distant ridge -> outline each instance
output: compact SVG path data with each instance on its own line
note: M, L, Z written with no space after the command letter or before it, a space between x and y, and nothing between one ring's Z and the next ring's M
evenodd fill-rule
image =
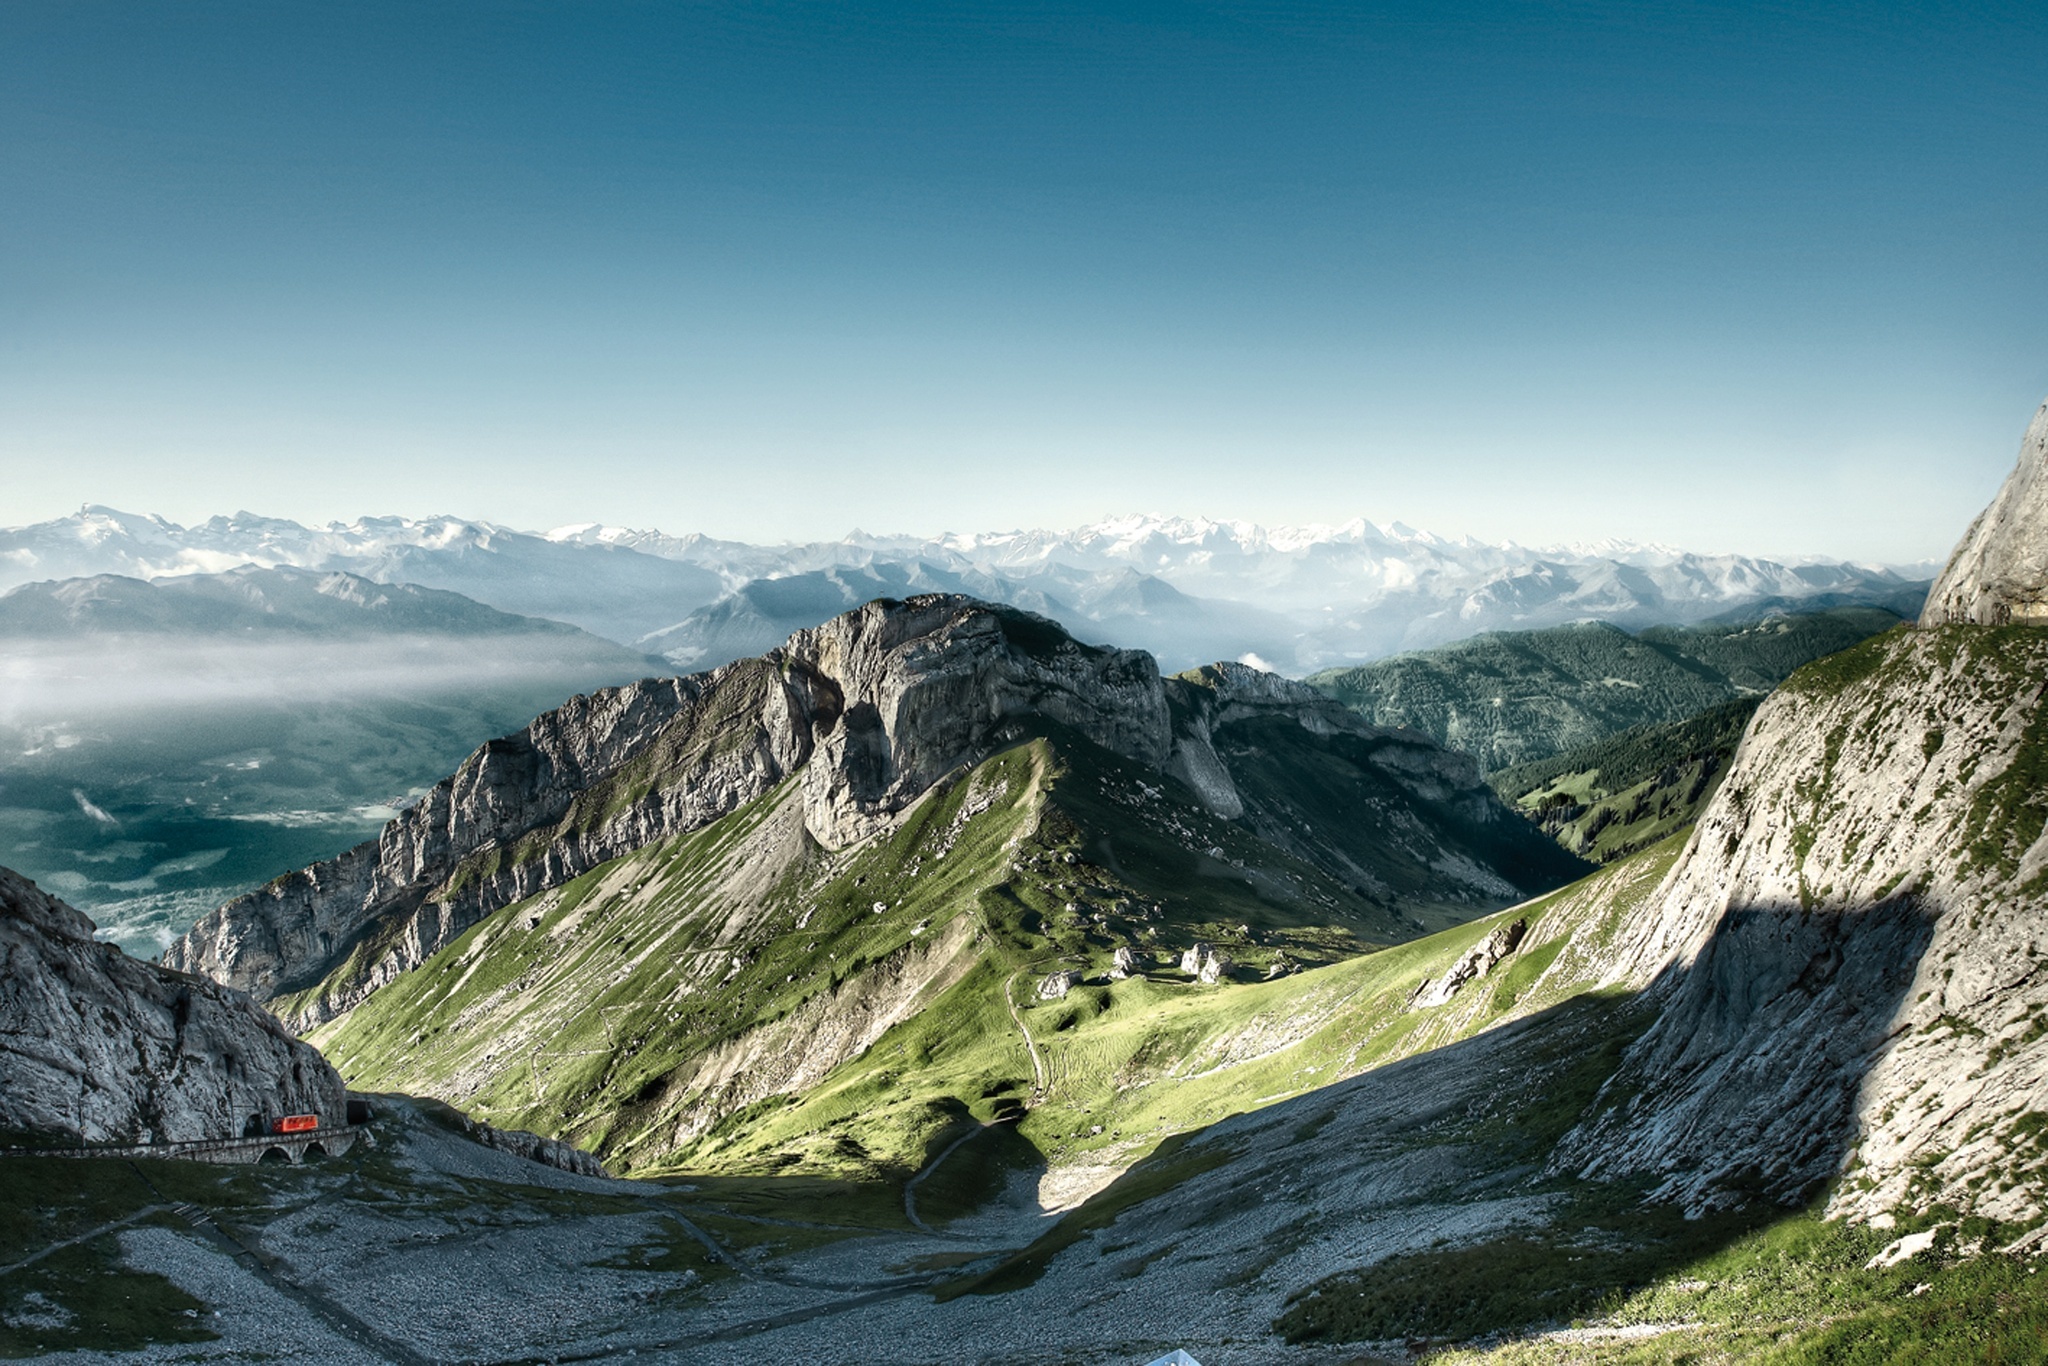
M1444 536L1359 518L1333 525L1267 528L1249 522L1125 515L1073 529L907 535L852 534L840 540L770 546L582 522L539 534L456 517L373 517L316 528L242 512L190 526L91 505L68 517L0 531L0 591L23 582L111 574L151 580L251 566L303 568L456 592L502 611L565 621L624 645L664 651L678 667L703 668L756 652L788 631L815 625L853 604L869 575L876 593L964 590L1052 615L1084 637L1144 647L1171 669L1246 655L1291 676L1500 630L1531 629L1597 619L1630 628L1693 623L1757 607L1871 605L1912 612L1933 566L1900 569L1815 558L1784 561L1622 542L1536 548ZM821 575L803 612L761 612L754 584ZM761 626L736 630L734 620L761 616Z

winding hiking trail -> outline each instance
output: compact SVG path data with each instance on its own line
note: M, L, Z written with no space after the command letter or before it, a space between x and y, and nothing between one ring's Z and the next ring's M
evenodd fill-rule
M1027 1048L1033 1072L1033 1090L1025 1108L1030 1109L1041 1103L1049 1091L1046 1078L1046 1070L1039 1050L1015 1003L1012 988L1018 976L1034 970L1028 965L1013 973L1005 983L1003 992L1006 1006Z
M1012 1121L1005 1119L983 1121L954 1140L924 1167L906 1181L903 1193L905 1215L910 1223L918 1230L934 1237L960 1239L959 1235L931 1227L917 1214L915 1194L916 1188L930 1176L960 1148L1000 1124Z

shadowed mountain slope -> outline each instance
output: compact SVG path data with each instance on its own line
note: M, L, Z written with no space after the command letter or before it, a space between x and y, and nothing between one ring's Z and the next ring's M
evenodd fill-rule
M1675 967L1684 971L1653 1026L1625 1059L1603 1114L1563 1143L1553 1163L1590 1174L1656 1173L1664 1194L1704 1209L1760 1193L1794 1201L1841 1175L1853 1151L1855 1175L1835 1193L1835 1210L1871 1218L1908 1196L2012 1221L2048 1212L2024 1117L2039 1102L2048 1055L2032 1022L2048 1009L2039 938L2048 910L2042 821L2048 814L2047 632L2026 628L1951 627L1885 635L1800 671L1759 709L1736 760L1657 900L1658 911L1617 938L1607 983L1644 985Z

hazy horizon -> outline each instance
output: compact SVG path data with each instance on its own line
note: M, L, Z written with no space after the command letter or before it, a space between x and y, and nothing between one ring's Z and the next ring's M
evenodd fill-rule
M1927 556L1885 558L1839 555L1805 548L1678 544L1614 534L1564 541L1505 536L1492 539L1449 528L1412 525L1403 519L1358 514L1292 523L1269 523L1243 517L1127 511L1117 511L1063 525L945 526L935 529L850 526L835 534L752 539L701 528L571 518L551 524L525 525L442 509L423 512L366 512L317 520L250 508L221 509L186 518L95 500L54 516L0 527L0 534L17 533L95 513L162 521L187 532L218 518L292 522L313 533L390 521L417 526L445 520L469 525L489 525L512 533L547 539L570 539L580 532L626 533L682 539L695 535L714 541L771 549L840 544L864 540L935 545L954 538L990 541L1006 537L1063 536L1125 524L1206 525L1255 531L1271 539L1342 533L1361 522L1383 535L1544 551L1595 552L1606 547L1695 554L1706 557L1738 556L1789 564L1812 560L1830 560L1899 569L1939 567L1952 547ZM185 567L176 573L218 572Z
M544 527L575 518L760 541L833 539L852 527L1075 526L1116 507L1297 524L1346 513L1525 546L1615 539L1898 562L1942 557L1996 488L2048 380L2037 306L2048 282L2048 124L2035 69L2048 11L1843 6L1199 5L537 7L364 4L344 13L207 0L170 11L32 0L0 10L0 459L8 475L0 522L33 523L95 500L188 522L236 505L321 523L380 505Z

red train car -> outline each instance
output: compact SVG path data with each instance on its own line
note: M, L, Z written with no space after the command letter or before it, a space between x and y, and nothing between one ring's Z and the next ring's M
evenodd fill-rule
M271 1132L277 1134L301 1133L315 1130L320 1126L317 1114L303 1114L278 1117L271 1122Z

